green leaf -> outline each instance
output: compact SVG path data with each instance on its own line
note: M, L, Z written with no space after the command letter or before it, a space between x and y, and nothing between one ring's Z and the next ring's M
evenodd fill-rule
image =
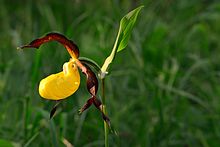
M101 69L102 74L101 77L101 78L105 78L104 77L107 72L107 69L110 63L114 60L116 53L124 49L127 45L132 31L135 23L137 19L137 17L140 11L144 6L139 6L139 7L133 10L123 17L120 22L120 25L116 40L114 46L110 55L110 56L107 57Z
M132 31L135 23L137 19L137 17L140 11L144 6L141 6L137 8L130 12L122 18L120 22L120 26L121 30L119 30L120 35L118 44L119 44L117 51L118 52L124 49L127 45Z

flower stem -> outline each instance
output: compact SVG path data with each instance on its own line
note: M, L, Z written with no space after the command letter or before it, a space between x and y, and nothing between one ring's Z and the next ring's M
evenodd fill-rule
M106 79L102 78L101 79L101 83L102 95L102 99L103 107L102 108L105 115L107 115L106 106L105 91L105 81L104 80ZM108 147L109 145L108 138L109 128L108 130L108 125L104 120L104 125L105 139L105 147Z

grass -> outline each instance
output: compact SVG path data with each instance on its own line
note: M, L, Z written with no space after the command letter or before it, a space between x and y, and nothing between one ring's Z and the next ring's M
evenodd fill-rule
M110 146L201 146L208 147L220 145L220 128L219 124L220 118L220 64L219 59L220 39L220 4L217 0L209 1L195 0L177 1L152 1L148 0L142 1L104 1L98 0L89 2L69 0L65 1L26 1L22 3L3 0L0 4L0 16L1 20L0 27L0 113L0 143L11 143L22 146L64 146L63 138L75 146L83 146L87 147L104 145L103 121L98 111L93 107L81 116L76 113L90 95L86 91L84 77L78 92L66 100L53 120L49 120L49 113L53 103L40 98L37 92L37 87L40 80L47 75L60 71L64 62L69 60L69 56L62 46L56 43L50 43L43 46L38 50L17 51L16 47L26 43L51 31L57 31L66 35L78 44L82 56L91 58L101 65L110 52L116 36L120 18L130 10L141 4L145 5L132 34L130 43L126 50L117 54L117 58L111 66L112 70L109 76L105 78L106 88L106 100L109 117L118 133L118 137L110 133L109 140Z

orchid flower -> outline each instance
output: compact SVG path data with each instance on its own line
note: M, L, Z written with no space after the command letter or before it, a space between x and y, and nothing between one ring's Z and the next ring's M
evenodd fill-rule
M49 100L53 100L57 102L51 111L50 116L50 118L53 117L56 111L58 105L60 101L67 98L76 92L79 87L80 83L80 75L78 69L79 68L82 72L82 73L86 75L86 79L87 89L91 96L87 101L85 104L79 111L80 114L88 108L93 104L101 113L103 118L107 123L110 127L110 122L109 118L105 115L103 111L103 107L101 102L97 97L96 95L98 90L98 80L95 74L86 62L79 59L79 50L76 44L72 41L68 39L63 35L58 33L49 33L43 37L33 40L30 44L19 47L20 49L29 48L37 48L37 49L43 44L52 41L56 41L62 44L67 50L71 57L71 59L63 65L63 71L60 72L55 74L50 75L47 77L41 80L39 86L39 93L41 97Z

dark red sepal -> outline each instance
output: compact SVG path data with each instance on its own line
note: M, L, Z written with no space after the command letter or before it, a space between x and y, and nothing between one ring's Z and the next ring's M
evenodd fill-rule
M72 55L76 58L80 57L79 56L79 50L76 44L72 41L66 38L64 35L57 33L52 32L47 34L43 37L33 40L32 42L27 45L26 45L19 47L20 49L27 48L39 48L42 44L52 41L57 41L63 45L64 45L64 46L70 54L72 57Z

